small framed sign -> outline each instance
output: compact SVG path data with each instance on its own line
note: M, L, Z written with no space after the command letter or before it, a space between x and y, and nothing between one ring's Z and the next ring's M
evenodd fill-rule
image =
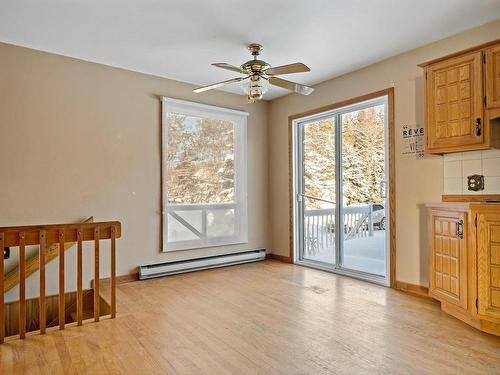
M402 155L410 157L411 156L415 156L418 158L422 158L424 155L424 127L417 125L409 125L405 124L402 128L403 148Z

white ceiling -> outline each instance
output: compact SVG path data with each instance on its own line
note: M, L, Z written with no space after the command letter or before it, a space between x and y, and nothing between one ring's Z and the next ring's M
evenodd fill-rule
M203 85L231 78L238 75L209 65L213 62L225 62L238 65L251 58L245 46L252 41L264 45L262 58L274 66L300 61L311 67L312 72L283 76L301 83L312 85L439 39L482 24L500 17L500 0L253 0L45 0L0 0L0 41L182 81L199 85ZM286 90L272 88L265 98L270 99L286 94ZM226 91L242 93L236 83Z

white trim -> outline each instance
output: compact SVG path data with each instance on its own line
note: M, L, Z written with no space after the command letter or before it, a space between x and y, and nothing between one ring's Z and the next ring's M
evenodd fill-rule
M351 277L357 279L377 284L382 286L389 287L390 285L387 278L379 275L367 273L360 271L352 270L345 268L331 266L325 263L311 261L309 260L296 260L295 263L296 264L324 271Z
M386 225L385 232L386 236L385 240L386 250L385 254L386 256L386 276L387 286L391 286L391 259L390 254L391 242L391 232L394 228L391 227L391 216L390 198L391 194L390 185L390 152L389 148L390 146L389 137L390 133L389 124L389 95L383 96L384 110L384 122L385 120L384 129L384 140L385 166L384 164L385 172L385 209Z
M186 107L186 108L190 107L199 110L203 110L209 112L214 112L219 114L223 113L228 114L239 116L249 116L249 113L244 111L227 108L210 105L194 102L184 100L176 99L164 96L162 96L161 99L162 103L166 104L172 107Z
M248 239L247 185L247 119L248 113L241 111L170 98L162 96L162 200L163 204L162 211L162 252L193 249L247 243ZM167 114L170 112L199 117L206 117L230 121L234 124L235 136L234 152L235 168L235 202L225 203L203 204L168 204L167 167L167 149L168 141ZM168 242L168 213L174 211L173 207L177 210L195 210L234 209L235 215L235 235L224 237L206 237L194 240Z

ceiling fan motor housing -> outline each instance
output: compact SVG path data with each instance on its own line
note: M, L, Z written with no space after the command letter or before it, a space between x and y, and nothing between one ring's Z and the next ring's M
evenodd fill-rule
M246 62L242 65L241 66L242 69L248 72L248 74L261 74L265 72L269 67L270 69L270 65L264 61L256 59L252 60L250 60Z
M248 50L250 51L254 58L253 60L250 60L241 65L241 68L250 74L261 74L271 66L264 61L257 59L257 57L263 49L262 45L257 43L253 43L248 46Z

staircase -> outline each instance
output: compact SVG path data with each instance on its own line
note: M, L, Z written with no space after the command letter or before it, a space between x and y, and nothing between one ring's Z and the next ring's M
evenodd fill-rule
M108 314L111 319L116 317L116 239L121 237L121 224L117 222L93 222L93 217L80 224L69 224L11 227L0 227L0 248L11 247L18 247L19 255L19 266L4 275L4 263L3 256L0 257L0 289L5 292L0 294L0 345L8 336L17 335L21 339L26 338L26 332L39 330L41 334L45 334L48 327L57 326L62 330L68 324L74 322L81 326L85 318L92 317L95 322L99 321L101 316ZM99 294L99 274L100 240L111 240L111 272L110 305L106 304ZM64 293L65 280L64 259L65 251L77 244L77 291L70 293ZM83 291L82 284L83 242L91 240L94 244L94 278L93 289ZM46 283L45 264L58 257L58 277L59 293L54 296L45 296ZM40 285L39 298L26 300L26 278L39 270ZM19 284L19 301L4 304L4 293L12 288ZM26 246L38 245L39 252L26 261Z
M5 337L10 338L20 334L19 329L19 301L5 303ZM26 333L40 330L40 305L39 298L25 300L26 308ZM59 295L53 295L45 297L46 330L53 327L57 328L59 324L58 299ZM77 292L67 292L65 295L65 313L65 325L76 324L78 319L77 314ZM93 306L93 299L94 293L93 289L83 290L83 296L82 321L84 322L93 319L94 315ZM102 318L110 315L110 306L105 299L101 297L99 307L99 316Z

